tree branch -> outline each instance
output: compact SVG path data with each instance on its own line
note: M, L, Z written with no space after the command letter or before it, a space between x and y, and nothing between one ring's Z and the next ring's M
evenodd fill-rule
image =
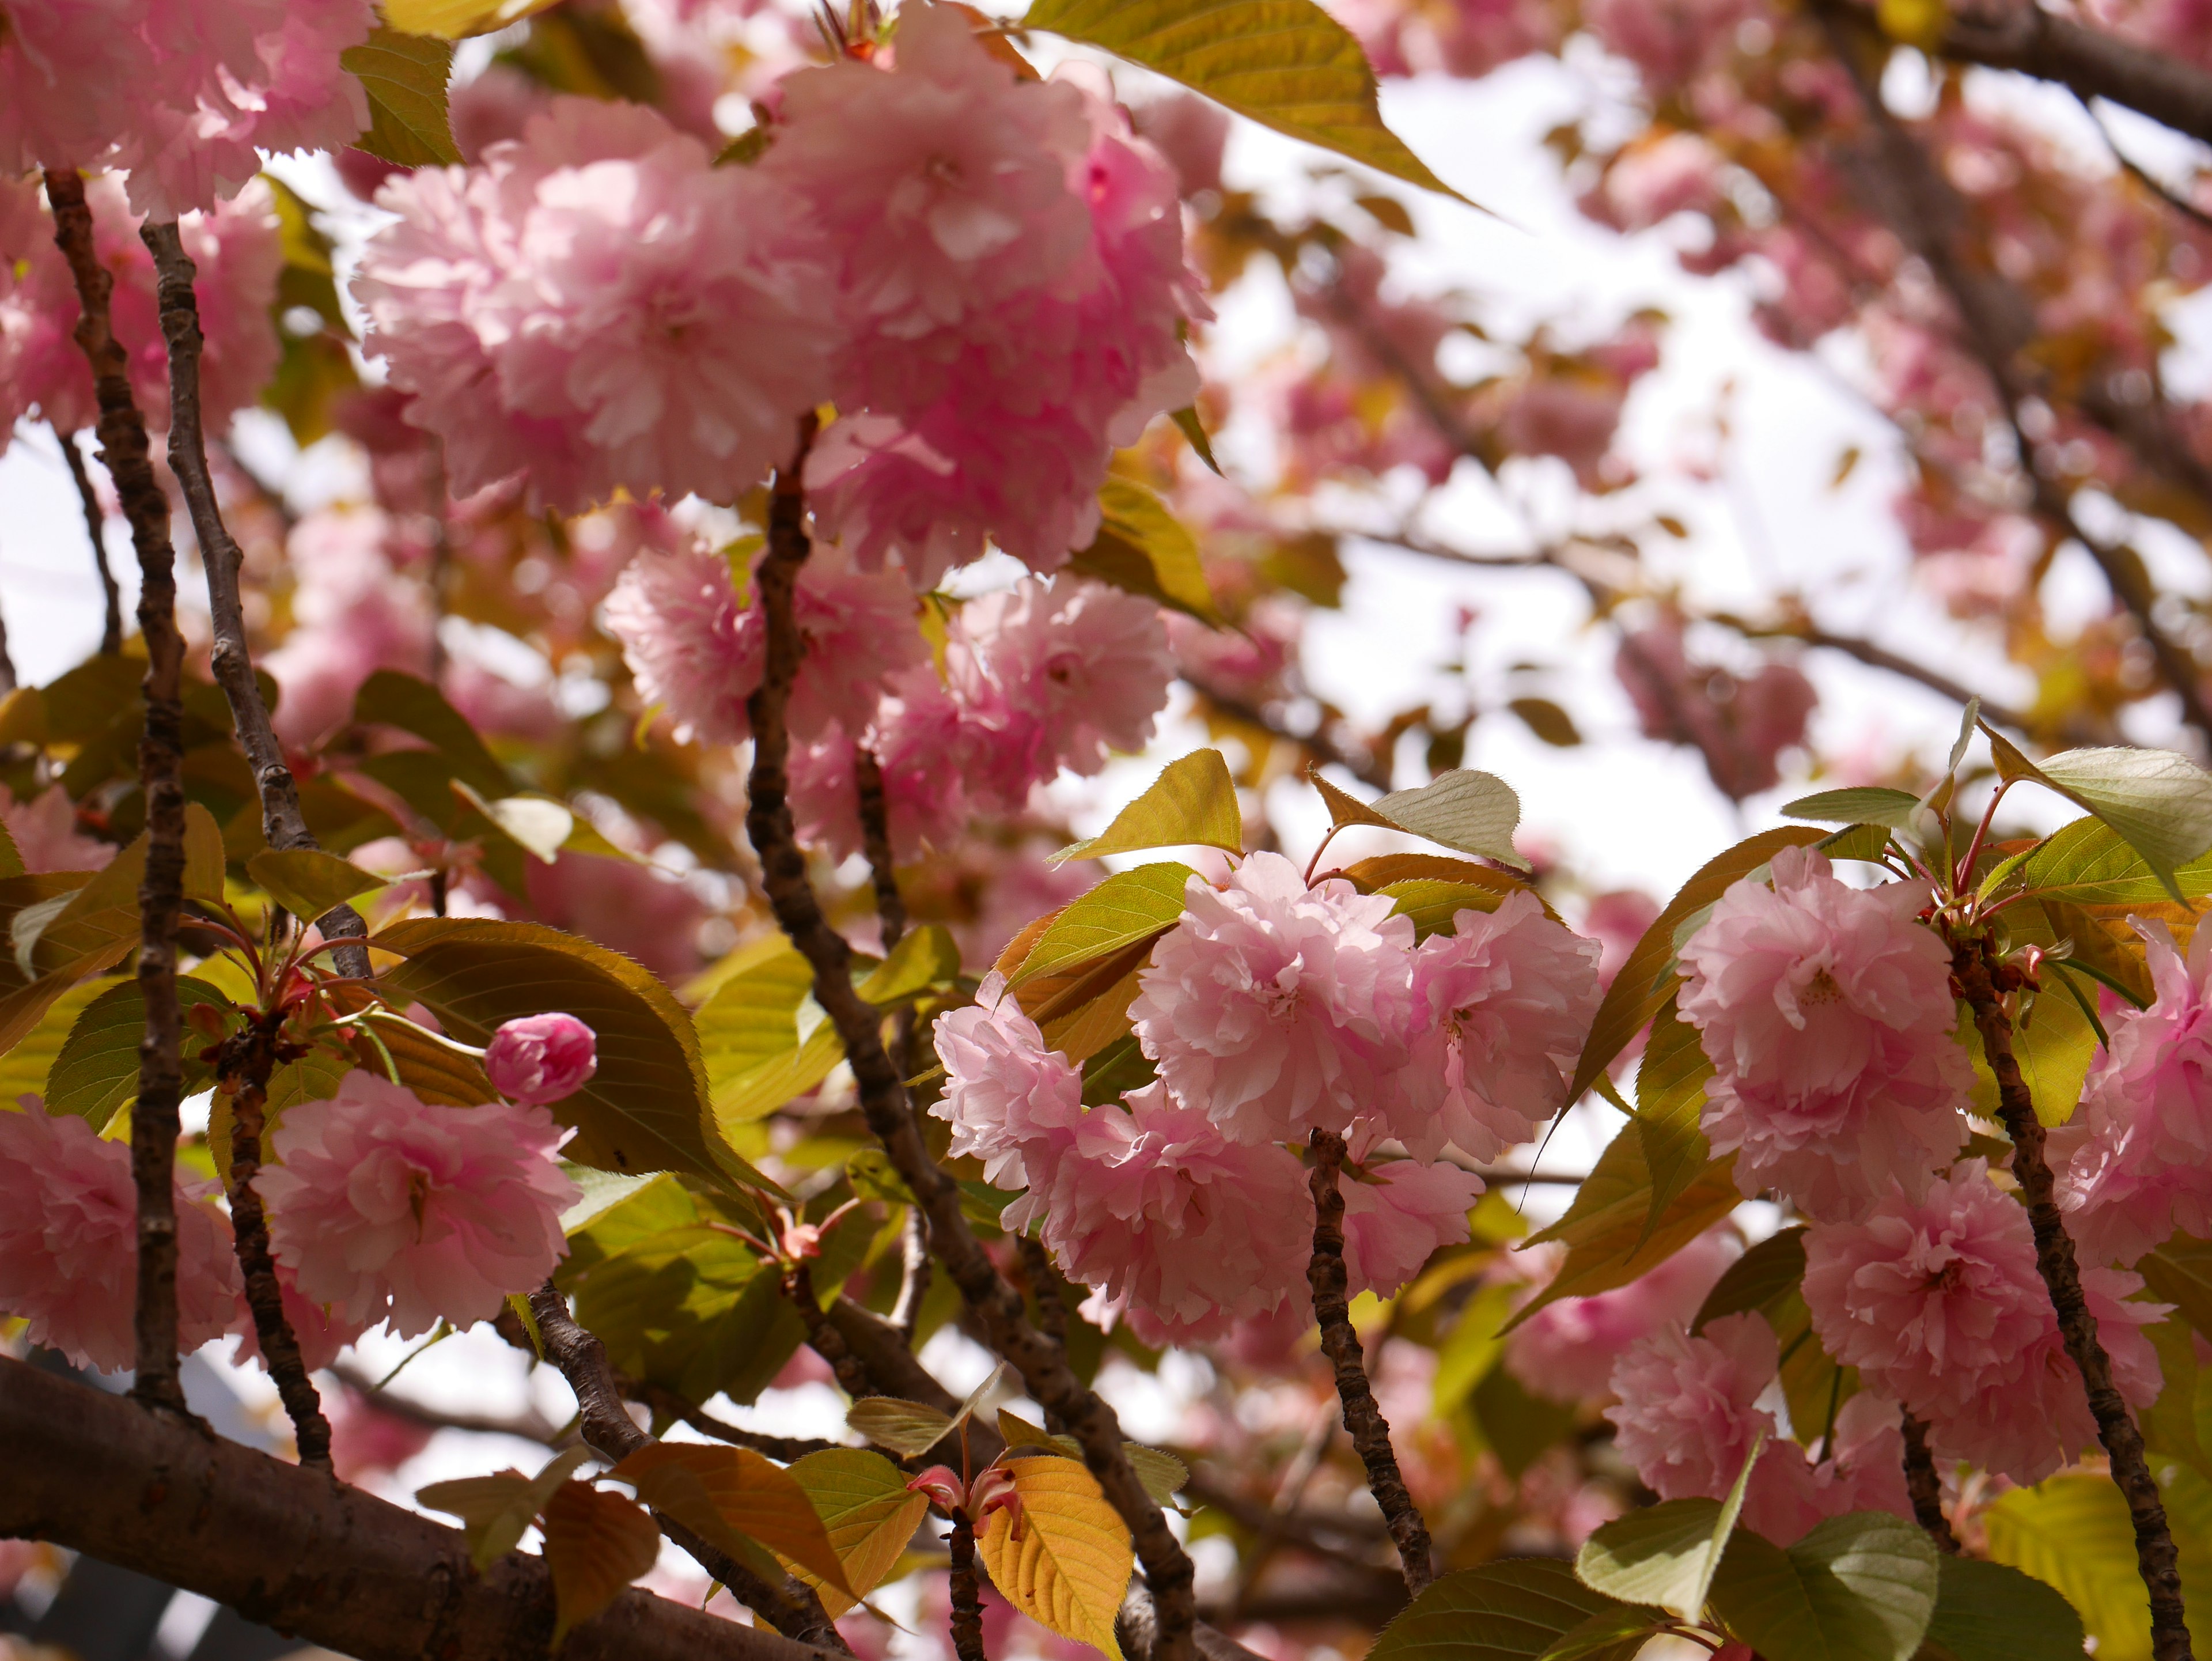
M208 585L215 639L210 656L214 676L225 692L241 745L251 765L262 806L264 837L270 848L278 851L319 847L303 818L297 788L254 676L238 583L242 555L222 520L208 467L201 412L200 368L203 340L193 286L196 267L184 250L175 222L143 224L140 233L157 269L161 325L168 350L171 393L170 465L185 499L200 548ZM366 939L366 925L354 909L342 905L316 921L326 940L349 942ZM365 947L341 942L333 956L341 974L366 981L371 969Z
M1317 1213L1308 1276L1322 1348L1333 1366L1345 1424L1366 1469L1370 1487L1397 1546L1408 1595L1418 1597L1435 1577L1433 1546L1422 1517L1405 1486L1391 1444L1389 1427L1375 1399L1364 1368L1362 1348L1349 1317L1343 1220L1345 1208L1338 1182L1346 1147L1341 1136L1316 1129L1309 1143L1314 1163L1309 1179Z
M804 649L792 610L796 576L811 552L799 464L813 435L811 417L802 424L799 458L776 475L770 501L768 551L756 579L768 636L763 679L747 703L755 743L746 822L777 922L813 968L815 995L845 1044L866 1120L930 1219L933 1244L995 1350L1015 1366L1033 1399L1063 1418L1083 1448L1085 1463L1128 1525L1161 1615L1155 1661L1191 1661L1194 1608L1192 1564L1122 1454L1121 1429L1113 1411L1075 1377L1060 1347L1030 1326L1019 1296L998 1272L962 1214L957 1184L927 1153L898 1071L883 1042L879 1013L858 996L850 974L851 948L824 919L794 832L787 797L788 734L784 716Z
M104 539L105 516L77 442L78 434L53 428L52 431L78 494L91 545L95 570L102 587L104 607L100 654L112 656L120 651L122 642L122 618L119 587L108 561Z
M1942 1508L1941 1481L1929 1445L1929 1426L1907 1409L1902 1415L1904 1475L1916 1518L1942 1553L1955 1556L1960 1555L1961 1546Z
M615 1463L654 1441L628 1416L602 1342L574 1321L564 1296L548 1281L529 1299L548 1360L560 1371L577 1398L584 1440ZM791 1577L778 1589L670 1516L654 1512L660 1530L734 1595L790 1639L848 1657L851 1652L811 1589Z
M821 1305L808 1263L802 1262L791 1264L782 1272L782 1289L787 1299L792 1303L807 1332L810 1347L829 1365L847 1396L855 1401L880 1393L872 1383L864 1364L850 1348Z
M185 644L174 620L175 583L167 500L152 468L145 426L130 387L127 355L112 333L108 309L113 277L99 259L82 179L72 170L48 170L44 176L58 246L70 268L82 309L75 336L90 366L97 393L100 452L130 524L142 574L138 619L148 656L139 768L146 812L147 860L138 892L142 938L136 970L147 1023L140 1050L138 1091L131 1116L132 1169L137 1202L137 1342L135 1395L146 1404L179 1415L187 1413L178 1373L177 1238L173 1171L181 1088L181 1021L176 983L176 933L185 873L181 682Z
M745 1430L706 1412L672 1389L617 1374L617 1388L626 1399L641 1403L662 1418L680 1421L705 1436L751 1450L787 1464L807 1455L843 1445L840 1443L811 1438L787 1438Z
M315 1473L137 1411L118 1397L0 1357L0 1451L9 1477L0 1487L0 1536L47 1540L228 1604L252 1621L365 1661L514 1661L546 1654L555 1622L551 1579L542 1558L510 1553L477 1574L463 1533ZM823 1652L634 1590L568 1636L560 1661L834 1661Z
M976 1567L974 1526L963 1512L955 1512L949 1539L951 1559L950 1589L950 1628L957 1661L988 1661L983 1640L980 1587Z
M2178 1553L2155 1479L2148 1468L2142 1438L2112 1379L2111 1364L2083 1293L2073 1245L2055 1200L2053 1175L2045 1153L2045 1135L2013 1051L2011 1024L1996 990L1986 940L1964 940L1954 943L1953 978L1972 1013L1999 1093L1999 1113L2014 1145L2011 1169L2027 1204L2037 1248L2038 1268L2046 1285L2067 1353L2079 1370L2115 1482L2126 1500L2134 1528L2139 1570L2148 1593L2154 1661L2190 1661L2192 1652L2185 1614Z

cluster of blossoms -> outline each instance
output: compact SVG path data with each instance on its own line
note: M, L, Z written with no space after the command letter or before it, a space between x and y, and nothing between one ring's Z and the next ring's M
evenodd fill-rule
M1625 633L1615 657L1615 674L1632 703L1644 736L1692 746L1701 754L1715 786L1735 801L1773 788L1781 780L1778 759L1782 751L1804 743L1808 721L1819 700L1813 685L1798 667L1771 658L1746 675L1698 660L1690 654L1680 616L1670 611L1646 627Z
M555 1013L510 1022L496 1034L484 1057L487 1077L506 1099L465 1108L428 1104L409 1089L364 1070L349 1073L334 1098L291 1106L276 1123L255 1187L264 1203L288 1317L309 1367L321 1367L379 1321L404 1336L493 1317L506 1296L539 1286L568 1250L558 1220L580 1193L551 1158L564 1135L544 1106L578 1090L597 1067L592 1033L573 1017ZM0 1311L26 1317L30 1339L102 1372L126 1368L133 1362L137 1202L127 1142L101 1138L82 1117L48 1112L39 1097L23 1096L17 1111L0 1113ZM229 1226L213 1183L177 1182L179 1344L187 1353L229 1332L256 1346Z
M1124 1312L1147 1342L1207 1339L1303 1304L1315 1210L1294 1144L1319 1130L1343 1136L1363 1169L1343 1183L1346 1267L1352 1292L1395 1293L1439 1246L1463 1238L1480 1179L1440 1158L1449 1146L1477 1159L1528 1138L1559 1108L1597 1002L1596 947L1547 918L1532 893L1508 896L1494 912L1460 910L1451 932L1422 940L1388 896L1364 896L1340 877L1310 885L1286 858L1261 852L1247 857L1218 890L1193 875L1182 918L1157 946L1130 1011L1137 1039L1159 1078L1118 1102L1085 1108L1082 1079L994 977L977 1006L940 1017L935 1033L948 1086L933 1111L952 1123L954 1152L980 1156L991 1182L1029 1190L1006 1215L1009 1227L1035 1226L1070 1277L1095 1288L1101 1310ZM1413 1157L1371 1160L1393 1139Z
M0 175L15 176L35 167L127 170L133 209L161 220L235 194L261 170L260 153L341 149L370 125L363 87L340 63L343 52L366 40L377 19L372 0L10 0L0 42Z
M894 850L904 860L926 843L946 847L974 814L1018 815L1035 787L1066 768L1083 776L1098 773L1110 752L1141 750L1166 699L1175 666L1157 605L1085 578L1025 576L1011 588L968 601L946 619L942 674L917 624L915 597L897 574L855 569L842 549L825 545L799 570L793 611L805 650L789 707L792 800L801 834L846 855L861 848L853 749L866 747L881 767ZM640 695L672 716L679 736L710 744L735 744L750 736L744 703L764 673L765 636L760 611L739 596L726 559L695 545L672 553L641 552L627 569L605 606L607 625L622 642Z
M981 552L985 538L1044 571L1092 538L1108 458L1156 414L1188 403L1197 383L1179 328L1204 309L1185 259L1175 172L1099 90L1076 76L1025 82L976 42L959 9L916 3L902 10L893 50L789 75L768 91L767 152L751 165L716 165L705 145L642 106L559 99L470 169L422 170L386 184L378 200L402 216L370 244L356 288L395 386L415 396L408 417L443 437L455 489L467 492L526 471L535 501L572 508L625 488L732 501L793 454L799 417L828 402L839 411L805 467L817 519L868 570L895 558L918 587Z

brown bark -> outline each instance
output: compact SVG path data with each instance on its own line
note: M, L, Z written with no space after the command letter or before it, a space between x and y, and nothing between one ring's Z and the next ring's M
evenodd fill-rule
M963 1512L955 1512L948 1542L951 1557L950 1587L950 1629L957 1661L988 1661L983 1641L980 1585L976 1563L974 1525Z
M2126 1500L2135 1532L2139 1570L2148 1592L2154 1661L2190 1661L2192 1651L2185 1621L2178 1552L2140 1432L2113 1382L2111 1364L2084 1297L2074 1249L2055 1200L2053 1175L2045 1153L2045 1134L2013 1052L2011 1024L1992 980L1987 941L1967 940L1954 944L1953 977L1971 1011L1999 1092L1999 1114L2014 1145L2011 1169L2027 1205L2037 1249L2038 1269L2047 1287L2067 1352L2080 1372L2114 1482Z
M1396 1544L1408 1593L1417 1597L1435 1577L1433 1547L1423 1518L1406 1488L1391 1444L1389 1427L1375 1398L1364 1369L1362 1347L1349 1317L1340 1171L1346 1149L1342 1137L1316 1129L1309 1143L1314 1163L1308 1179L1317 1210L1313 1249L1308 1275L1322 1349L1333 1366L1345 1424L1367 1471L1369 1485Z
M885 784L878 757L866 745L855 744L853 753L860 820L882 933L884 949L887 953L903 934L908 919L898 885L888 822L888 806Z
M141 235L156 265L161 323L170 364L171 419L167 456L188 506L207 579L214 635L210 660L215 678L223 690L260 796L264 839L272 849L317 849L319 844L306 824L296 787L253 672L238 582L243 557L222 518L207 462L201 407L200 371L203 342L193 284L196 271L173 222L142 226ZM354 909L343 905L317 921L326 940L349 942L366 939L366 925ZM332 955L341 974L367 980L371 970L365 946L341 943Z
M93 222L80 177L71 170L50 170L44 176L59 247L70 269L82 310L75 335L90 365L97 392L100 449L130 524L143 577L137 616L148 656L139 768L146 812L147 861L139 891L143 939L135 970L147 1020L131 1123L133 1179L137 1198L137 1376L133 1392L147 1404L179 1414L186 1412L178 1374L177 1229L173 1180L181 1082L181 1020L176 986L176 934L185 869L180 691L185 646L174 619L175 587L167 499L152 468L146 429L129 384L127 355L112 333L108 310L113 279L95 252Z
M921 1208L909 1208L902 1238L902 1275L900 1288L890 1318L903 1341L911 1346L917 1335L921 1310L933 1279L927 1218Z
M367 1661L517 1661L547 1655L554 1623L553 1589L542 1558L511 1553L476 1574L463 1534L319 1474L167 1422L94 1389L0 1357L0 1536L46 1540L207 1597L292 1637ZM834 1661L823 1652L634 1590L568 1636L560 1661Z
M576 1396L582 1437L589 1445L614 1463L654 1441L629 1418L601 1341L574 1321L563 1295L549 1282L531 1295L530 1303L547 1360L559 1370ZM817 1649L848 1657L852 1653L811 1589L792 1577L776 1587L675 1519L656 1511L653 1518L665 1536L693 1557L712 1577L788 1638Z
M1916 1518L1942 1552L1952 1555L1960 1555L1961 1546L1942 1508L1942 1483L1929 1445L1929 1426L1908 1411L1903 1412L1904 1473Z
M252 1185L260 1167L268 1082L276 1066L283 1015L255 1017L225 1042L218 1071L233 1089L229 1195L234 1244L261 1354L295 1427L299 1461L304 1467L331 1469L331 1430L285 1311L261 1199Z
M747 706L755 743L746 823L777 921L814 970L814 992L843 1041L866 1121L929 1218L933 1249L958 1287L994 1349L1016 1367L1033 1400L1065 1420L1106 1496L1127 1524L1160 1612L1156 1661L1190 1661L1194 1606L1191 1563L1124 1457L1116 1415L1070 1371L1063 1349L1027 1322L1020 1297L999 1273L962 1214L957 1184L927 1153L898 1070L883 1041L878 1012L858 996L850 974L851 950L822 915L793 828L787 797L788 734L784 716L804 648L793 617L795 580L811 551L798 462L779 472L771 494L768 551L757 575L758 601L768 627L763 680ZM803 425L799 460L812 436L811 418Z
M810 1347L830 1366L842 1389L855 1401L880 1393L873 1385L865 1366L847 1343L834 1323L822 1307L808 1263L798 1262L785 1269L782 1278L785 1295L797 1311L806 1330Z
M80 499L92 548L95 570L102 587L104 607L100 653L110 656L120 652L122 642L122 619L119 587L109 565L104 538L105 517L74 432L65 433L56 428L53 431Z

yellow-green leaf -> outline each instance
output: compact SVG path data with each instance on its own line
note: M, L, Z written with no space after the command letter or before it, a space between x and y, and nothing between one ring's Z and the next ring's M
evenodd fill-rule
M357 147L401 167L458 164L462 160L450 132L447 94L453 50L447 40L430 38L432 31L409 33L400 27L379 27L361 44L343 51L341 64L361 81L369 105L371 126L354 141ZM386 17L395 25L409 9L404 1L386 7Z
M555 3L555 0L384 0L383 14L392 27L450 40L501 29Z
M891 1573L927 1510L927 1496L908 1490L907 1475L882 1455L863 1449L835 1448L808 1454L787 1467L788 1475L806 1494L821 1519L854 1598L864 1597ZM818 1587L834 1619L853 1603L833 1588L826 1588L802 1566L796 1566L803 1577Z
M660 1536L657 1525L643 1508L625 1497L580 1482L562 1483L545 1506L543 1517L544 1555L555 1589L556 1619L553 1641L556 1648L570 1630L607 1609L629 1584L650 1570L658 1559Z
M1114 1628L1134 1562L1128 1529L1083 1463L1058 1456L1033 1456L1008 1462L1020 1502L1018 1524L1008 1510L993 1512L978 1534L977 1549L995 1587L1018 1609L1057 1634L1090 1645L1118 1661L1121 1654Z
M1212 626L1221 626L1196 544L1190 533L1148 488L1120 476L1110 476L1099 490L1102 525L1091 545L1072 556L1069 569L1186 613Z
M918 1456L934 1445L955 1424L952 1416L928 1404L878 1396L854 1402L846 1415L848 1427L873 1443L909 1457Z
M803 1567L838 1592L850 1593L842 1567L806 1490L785 1470L752 1450L706 1444L659 1442L630 1453L608 1474L632 1485L646 1504L676 1517L711 1538L730 1530L752 1539Z
M1559 1559L1506 1559L1441 1576L1382 1633L1368 1654L1369 1661L1534 1661L1554 1643L1588 1621L1622 1608L1618 1602L1581 1584L1570 1564Z
M96 979L80 983L58 997L15 1045L0 1056L0 1110L10 1110L25 1093L50 1098L52 1068L78 1019L88 1005L110 989L106 983Z
M1290 137L1321 146L1406 181L1464 201L1382 123L1376 76L1353 35L1311 0L1033 0L1023 25L1085 42L1152 69Z
M2138 1571L2133 1530L2125 1500L2108 1476L2062 1474L2032 1488L2016 1488L1998 1497L1984 1514L1990 1559L2018 1569L2057 1589L2079 1615L2085 1628L2097 1640L2098 1661L2148 1661L2150 1652L2148 1597Z
M1671 996L1656 1017L1638 1074L1636 1129L1652 1181L1654 1198L1645 1226L1648 1232L1710 1160L1710 1149L1700 1125L1706 1083L1714 1069L1701 1048L1697 1031L1680 1019Z
M335 855L317 849L301 849L287 850L264 850L246 861L249 876L280 905L302 921L311 922L357 896L385 885L386 879L363 870Z
M1057 913L1028 952L1011 983L1019 987L1050 973L1087 963L1163 934L1181 917L1187 885L1195 873L1180 862L1157 862L1112 875Z
M1101 835L1058 850L1048 862L1173 846L1206 845L1235 854L1242 851L1242 824L1233 779L1220 751L1202 748L1170 764L1142 794L1123 809Z
M135 978L106 987L87 1002L60 1048L46 1083L47 1110L83 1116L96 1129L104 1129L118 1110L135 1098L140 1071L139 1047L145 1031L144 1002ZM179 1002L185 1012L201 1005L228 1013L230 1001L215 988L189 975L177 980ZM198 1058L202 1041L191 1037L189 1026L183 1050L184 1092L193 1094L211 1082L211 1070Z
M1461 769L1441 773L1427 785L1388 794L1372 804L1360 801L1315 771L1309 776L1328 806L1334 825L1361 824L1400 830L1457 850L1526 868L1528 863L1513 848L1512 837L1521 812L1517 794L1501 779L1486 772Z

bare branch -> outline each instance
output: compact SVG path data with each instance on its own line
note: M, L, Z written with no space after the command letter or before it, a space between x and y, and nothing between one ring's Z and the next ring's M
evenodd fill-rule
M1908 1410L1903 1410L1902 1427L1904 1446L1903 1468L1907 1488L1917 1519L1941 1551L1952 1556L1960 1555L1961 1546L1942 1508L1942 1486L1929 1444L1929 1426Z
M105 516L77 442L78 434L52 429L78 494L92 548L94 567L103 591L104 608L100 653L110 656L120 652L122 642L121 593L108 561L104 540Z

